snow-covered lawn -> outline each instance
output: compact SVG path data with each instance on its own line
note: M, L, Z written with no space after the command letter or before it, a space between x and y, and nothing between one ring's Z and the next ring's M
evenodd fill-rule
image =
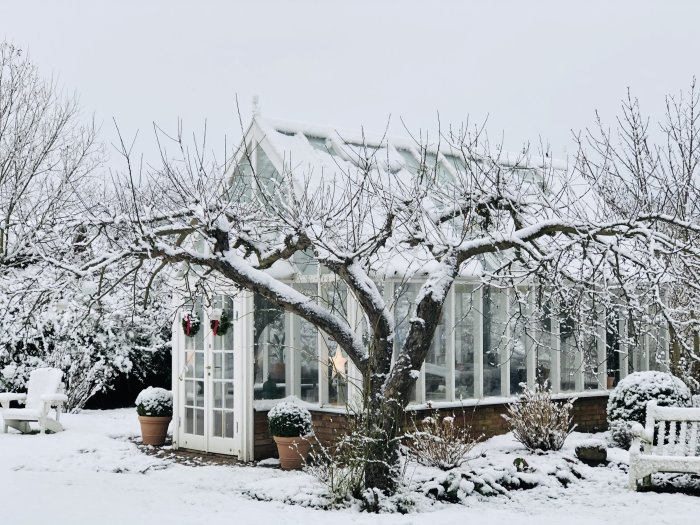
M281 503L284 499L310 503L322 496L324 488L308 474L234 465L189 466L143 453L130 440L140 432L134 409L109 411L85 411L80 414L65 416L66 432L53 435L0 434L0 524L96 524L101 525L151 523L167 524L220 523L349 524L421 524L452 523L565 525L632 522L636 524L684 524L695 520L700 506L700 497L678 493L632 492L627 489L625 472L617 467L593 468L578 464L573 465L584 477L575 480L566 488L555 482L529 490L510 492L510 497L469 497L466 504L427 503L428 499L420 500L418 511L407 515L370 515L351 509L326 511ZM573 446L590 435L573 434L562 453L540 456L529 455L507 435L493 438L479 447L486 454L470 462L470 469L508 467L518 457L523 457L539 471L555 469L573 455ZM409 468L407 478L413 481L441 473ZM612 460L625 463L627 454L616 449ZM274 501L256 501L250 494L268 497Z

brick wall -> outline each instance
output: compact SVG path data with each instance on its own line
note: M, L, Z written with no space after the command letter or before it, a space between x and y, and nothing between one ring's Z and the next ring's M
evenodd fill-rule
M455 415L455 423L470 425L477 435L482 434L489 437L507 432L507 424L502 415L506 410L506 403L484 404L475 406L439 409L445 415ZM606 412L607 394L598 396L578 398L574 403L573 416L577 431L586 432L602 431L606 429ZM349 427L348 416L343 414L311 410L315 434L321 443L330 444ZM255 460L277 456L275 444L267 429L267 411L254 411L254 450ZM429 410L407 411L407 423L410 424L410 417L419 419L429 414Z

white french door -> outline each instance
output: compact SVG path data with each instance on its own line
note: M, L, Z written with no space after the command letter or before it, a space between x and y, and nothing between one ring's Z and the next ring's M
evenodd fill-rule
M223 295L214 297L211 309L203 307L199 300L181 313L182 320L190 310L199 322L199 331L192 333L190 321L190 336L186 334L186 326L180 326L183 333L184 345L178 345L181 352L181 372L178 377L179 406L178 443L180 447L224 454L238 455L240 448L240 439L234 402L236 396L234 377L234 324L219 321L215 334L214 324L210 319L211 312L217 309L219 317L222 311L229 321L233 321L233 299Z

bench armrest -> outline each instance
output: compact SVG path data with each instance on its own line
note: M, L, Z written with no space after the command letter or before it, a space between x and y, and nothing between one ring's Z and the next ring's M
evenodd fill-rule
M59 404L66 403L68 399L67 395L63 394L46 394L48 395L43 395L39 398L44 402L49 403L52 407Z
M653 437L641 424L637 422L631 426L630 431L633 437L647 443L653 443Z

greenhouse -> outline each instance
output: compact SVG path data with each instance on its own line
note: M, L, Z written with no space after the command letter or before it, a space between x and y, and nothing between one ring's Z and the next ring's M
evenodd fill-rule
M537 300L536 287L525 282L511 289L486 285L481 277L499 262L486 255L476 264L467 265L450 290L432 346L416 381L409 410L474 406L499 406L518 394L525 385L548 382L554 394L592 398L604 403L609 388L633 371L664 368L668 353L667 336L661 323L640 332L623 312L607 312L592 303L587 319L573 319L549 304L543 309L558 314L531 316ZM182 305L173 334L173 386L177 426L174 437L175 447L235 455L246 461L265 455L264 414L280 399L294 396L317 414L345 414L359 399L362 378L334 340L308 322L247 291L219 289L206 298L179 299ZM368 149L382 160L383 168L397 176L415 177L422 161L435 164L439 176L448 176L461 165L459 156L437 150L420 152L411 141L268 120L257 116L246 133L245 145L230 173L244 178L255 172L260 179L273 181L279 173L292 168L322 178L342 164L357 162ZM290 262L275 263L268 272L342 317L360 334L366 331L360 308L341 280L303 252L297 252ZM401 348L422 282L419 264L408 255L390 260L373 277L392 311L396 328L395 349ZM538 174L515 160L511 168L535 180ZM577 329L587 323L589 330Z

